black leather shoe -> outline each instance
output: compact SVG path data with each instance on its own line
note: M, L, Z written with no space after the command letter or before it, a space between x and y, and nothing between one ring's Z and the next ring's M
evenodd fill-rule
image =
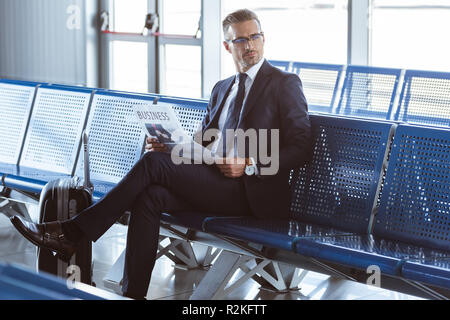
M12 216L10 219L15 228L28 240L35 245L49 250L55 252L57 257L66 262L69 262L77 247L77 243L68 240L65 236L62 229L61 224L59 221L40 224L31 223L24 220L18 216Z

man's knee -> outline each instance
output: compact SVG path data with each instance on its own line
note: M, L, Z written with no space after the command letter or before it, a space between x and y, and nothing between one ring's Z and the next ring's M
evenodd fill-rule
M146 161L155 162L162 161L166 159L168 154L161 152L146 152L142 155L141 159L145 159Z
M156 218L159 218L161 213L165 210L170 195L169 191L165 188L159 185L152 185L145 189L136 200L133 206L132 213L133 214L149 216Z
M156 170L159 169L168 170L171 168L172 164L170 154L159 152L145 152L141 158L141 161L144 161L146 165L148 165L150 169Z

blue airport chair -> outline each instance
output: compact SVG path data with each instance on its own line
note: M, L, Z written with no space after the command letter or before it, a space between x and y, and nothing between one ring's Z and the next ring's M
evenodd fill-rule
M450 225L449 221L450 211L450 194L448 186L450 185L450 129L427 128L417 126L401 125L397 131L380 203L380 209L375 221L373 233L378 236L392 240L411 244L401 274L407 279L421 282L450 289Z
M298 253L326 261L364 269L371 265L378 265L382 273L449 289L449 282L441 279L450 276L450 226L448 219L450 208L448 186L450 182L450 160L448 156L450 148L450 130L404 125L399 125L396 131L389 157L389 165L385 176L377 213L371 223L371 231L370 235L360 234L354 236L320 237L299 240L295 245Z
M198 131L207 112L208 101L199 99L183 99L166 97L162 97L159 101L159 104L164 105L170 105L173 109L178 118L180 124L186 133L192 136Z
M1 79L0 82L0 115L0 135L2 138L0 145L0 171L11 171L17 166L22 148L28 122L32 108L36 90L38 83Z
M4 187L21 191L40 193L42 185L56 178L69 177L73 174L77 157L80 150L81 134L84 127L93 91L89 89L52 85L40 85L37 90L18 165L13 168L3 168L3 175L2 182Z
M47 172L51 172L50 176L54 175L65 176L72 176L77 156L80 149L81 134L84 126L90 103L92 91L89 89L52 86L43 85L38 88L28 130L26 135L22 154L20 160L20 175L26 176L30 178L45 177Z
M268 62L273 66L279 68L281 70L289 72L292 70L290 70L290 66L291 62L287 61L275 60L269 60Z
M344 67L343 65L328 64L312 63L294 62L292 72L298 74L302 82L303 88L308 104L308 111L328 113L332 113L336 98L338 95L339 85L343 73Z
M340 99L338 106L336 110L336 114L348 116L354 116L368 118L391 120L395 113L394 104L401 73L401 69L393 69L363 66L354 66L350 65L347 68Z
M450 251L450 225L449 221L450 211L450 195L448 186L450 185L450 130L404 125L399 125L394 140L381 198L379 211L376 217L373 233L378 236L395 240L413 243L420 246Z
M140 105L149 105L153 103L154 96L133 94L113 91L101 91L94 94L90 111L86 126L86 131L89 137L89 147L90 177L94 186L94 198L99 198L111 189L115 184L119 182L139 159L143 150L145 134L135 115L133 107ZM80 177L84 176L83 172L84 168L84 159L82 151L78 158L75 174Z
M367 233L374 203L380 186L381 176L389 142L393 134L391 123L339 118L323 115L311 115L314 148L311 162L295 172L291 178L292 201L291 206L291 218L284 220L280 219L264 220L253 218L208 218L204 224L206 231L215 233L225 236L263 244L270 247L293 251L295 243L301 238L324 236L351 235L355 233Z
M400 97L399 107L395 115L395 120L411 123L446 127L450 127L450 73L429 71L407 70L405 73L402 91Z

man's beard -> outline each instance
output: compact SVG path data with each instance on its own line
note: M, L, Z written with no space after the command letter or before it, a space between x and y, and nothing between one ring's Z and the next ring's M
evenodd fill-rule
M249 51L245 53L244 54L242 60L243 61L245 66L248 67L254 66L255 65L260 61L261 57L257 51ZM250 53L255 53L255 55L253 56L246 56Z

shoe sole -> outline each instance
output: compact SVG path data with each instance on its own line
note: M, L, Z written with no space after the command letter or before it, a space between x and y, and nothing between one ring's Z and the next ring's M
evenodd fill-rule
M66 255L61 253L54 249L48 247L44 245L38 243L33 239L28 236L21 226L23 226L23 224L17 219L11 219L11 221L16 230L25 238L29 241L34 245L42 249L44 249L48 250L53 253L55 253L55 257L67 263L70 262L71 257L69 257Z

